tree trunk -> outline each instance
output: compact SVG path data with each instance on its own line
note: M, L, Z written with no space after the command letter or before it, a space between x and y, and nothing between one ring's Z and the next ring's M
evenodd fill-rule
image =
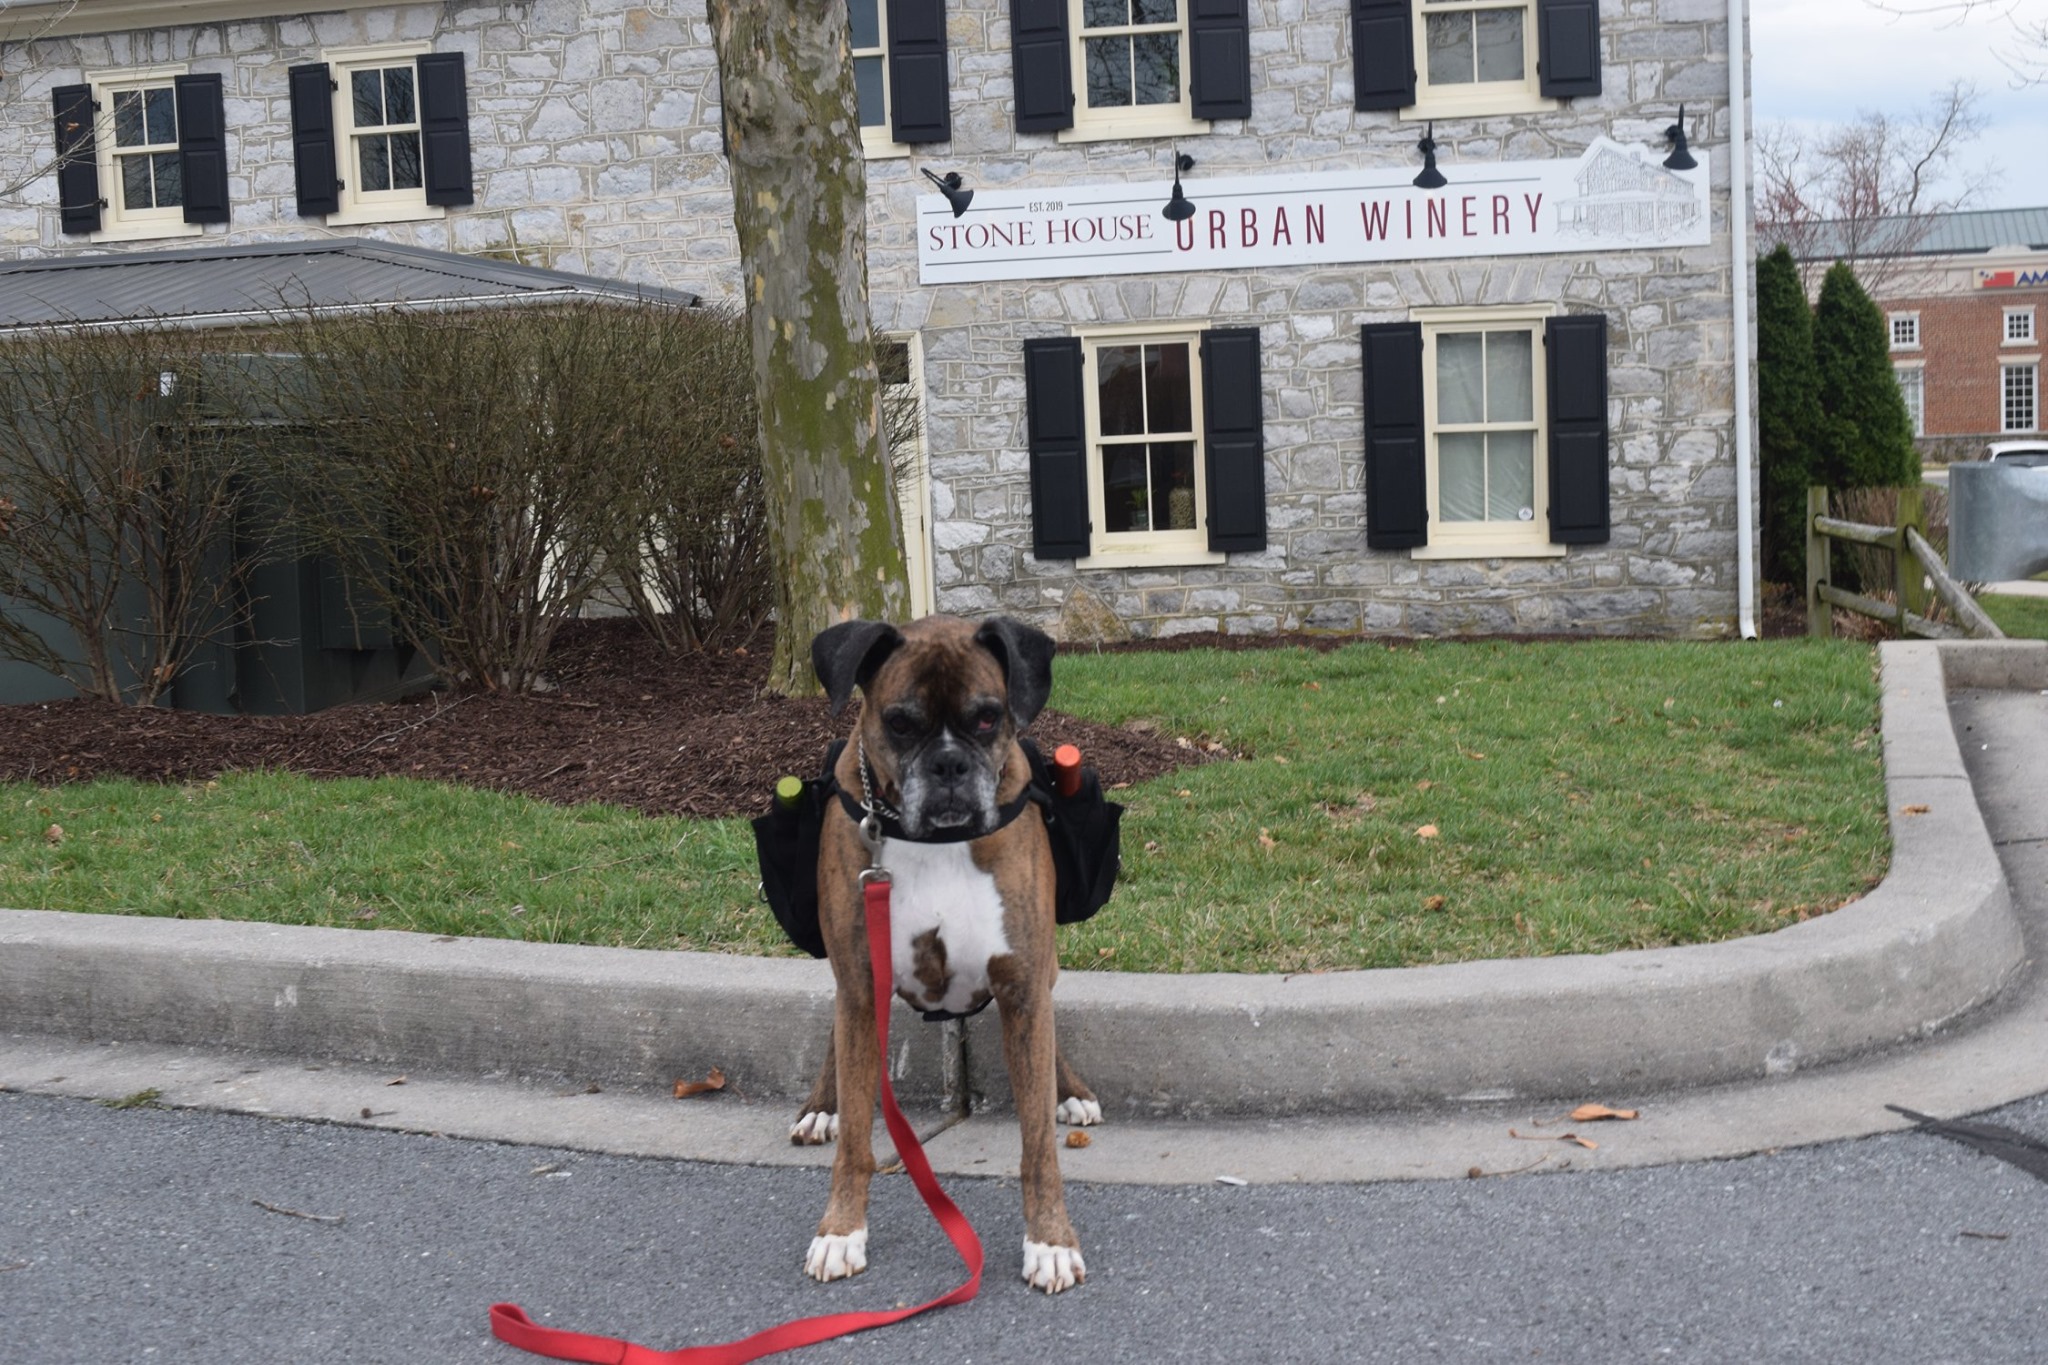
M809 640L825 626L856 617L900 619L908 606L907 574L889 464L883 448L877 373L869 326L865 250L865 176L855 109L845 6L833 0L711 0L710 14L721 75L725 129L759 408L771 556L776 578L777 641L768 686L788 696L818 691L809 663Z

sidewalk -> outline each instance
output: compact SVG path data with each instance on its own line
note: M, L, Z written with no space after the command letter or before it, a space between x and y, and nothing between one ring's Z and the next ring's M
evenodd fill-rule
M1900 1127L1885 1101L1949 1115L2048 1090L2048 988L2030 968L2048 927L2048 643L1883 645L1883 733L1895 849L1891 876L1859 904L1769 936L1704 947L1288 978L1067 973L1058 993L1063 1044L1103 1099L1109 1121L1088 1149L1062 1153L1071 1177L1116 1180L1405 1178L1512 1169L1535 1159L1585 1168L1732 1154ZM789 1148L785 1128L823 1053L830 973L817 963L235 924L0 910L0 1087L108 1097L155 1087L167 1102L706 1160L815 1163L830 1152ZM907 1102L924 1110L938 1168L996 1175L1016 1165L995 1032L985 1016L966 1028L922 1026L899 1010L890 1068ZM1644 1109L1641 1123L1603 1125L1597 1152L1508 1138L1587 1099ZM723 1069L729 1090L710 1100L670 1101L668 1084ZM964 1085L978 1117L953 1121Z

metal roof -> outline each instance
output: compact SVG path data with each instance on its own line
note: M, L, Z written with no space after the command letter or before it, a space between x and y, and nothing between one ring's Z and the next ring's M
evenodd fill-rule
M1968 210L1920 216L1879 219L1855 226L1840 222L1814 223L1811 244L1796 253L1804 259L1820 260L1839 255L1852 235L1862 242L1862 254L1910 256L1982 254L2004 246L2048 250L2048 207L2013 209Z
M700 296L687 292L365 239L342 238L232 246L98 254L0 262L0 332L56 324L111 324L153 319L184 326L252 325L286 312L354 312L406 307L455 309L596 299L697 306Z

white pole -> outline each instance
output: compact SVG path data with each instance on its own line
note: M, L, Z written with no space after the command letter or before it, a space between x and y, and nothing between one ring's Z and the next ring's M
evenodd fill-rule
M1727 12L1730 109L1729 170L1729 207L1732 271L1735 457L1737 512L1738 621L1741 639L1758 639L1754 608L1756 584L1753 484L1750 313L1749 285L1751 265L1747 114L1745 0L1728 0Z

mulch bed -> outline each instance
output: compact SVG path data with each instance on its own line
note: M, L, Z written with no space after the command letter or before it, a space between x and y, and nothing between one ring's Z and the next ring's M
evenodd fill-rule
M772 643L765 635L743 648L705 654L665 655L630 621L575 622L559 636L550 672L557 690L528 697L437 690L405 701L339 707L300 717L228 717L83 700L0 706L0 780L52 783L119 777L162 782L201 781L232 770L285 770L316 777L405 776L514 792L561 804L605 802L652 814L715 817L759 813L779 775L816 773L828 742L849 732L853 713L832 721L824 700L773 697L762 692ZM1075 742L1108 783L1136 782L1206 758L1201 749L1139 726L1118 729L1047 710L1030 729L1042 747Z

